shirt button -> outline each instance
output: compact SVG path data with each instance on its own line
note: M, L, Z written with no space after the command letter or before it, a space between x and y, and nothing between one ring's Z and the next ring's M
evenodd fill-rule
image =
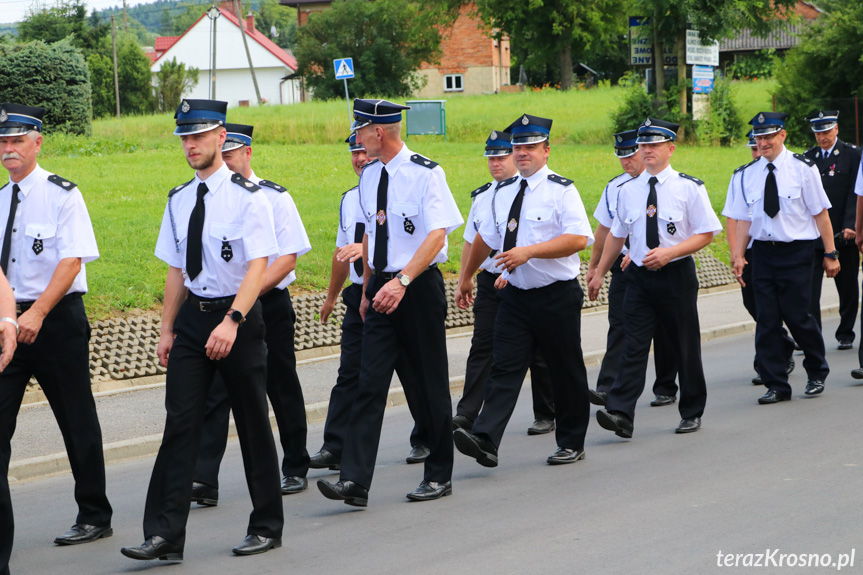
M208 289L205 287L203 287L202 290L205 291Z
M15 263L16 261L16 260L14 257L12 260L12 263Z
M13 228L13 233L17 232L17 228Z

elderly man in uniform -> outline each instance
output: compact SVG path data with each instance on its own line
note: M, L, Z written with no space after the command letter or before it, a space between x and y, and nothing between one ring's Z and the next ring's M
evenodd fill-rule
M498 451L505 428L512 414L527 370L537 346L548 364L554 389L557 450L545 460L552 465L572 463L584 459L584 440L590 417L586 371L582 354L580 332L583 295L577 279L580 267L578 252L594 241L584 206L573 182L553 172L547 165L550 149L549 140L552 120L524 114L506 129L512 136L515 163L520 174L498 187L492 201L492 216L481 223L462 273L459 289L461 298L470 299L473 274L494 248L496 268L502 272L494 284L502 292L494 332L494 353L492 373L485 387L484 405L471 430L454 430L454 442L459 451L487 467L498 466Z
M331 391L324 431L324 443L320 450L311 457L310 467L320 469L339 470L352 407L357 396L362 354L362 342L363 322L359 309L362 296L363 274L363 236L365 232L365 221L357 221L359 206L358 186L354 186L343 194L340 203L336 248L332 259L330 281L326 298L320 310L320 322L326 324L335 307L340 290L345 307L345 312L341 326L340 362L336 384ZM351 164L357 176L361 175L362 169L370 160L366 148L356 142L356 133L352 133L345 141L351 153ZM406 459L407 463L420 463L426 459L429 451L422 433L416 424L411 436L412 451ZM406 382L411 375L401 358L394 368L403 386L412 415L415 410L413 387ZM349 277L352 283L342 290L345 282Z
M222 148L222 158L229 170L260 186L272 206L280 255L269 257L266 278L259 296L266 329L265 341L267 345L267 391L279 428L279 437L283 450L281 491L283 495L298 493L306 489L309 457L306 447L307 427L304 397L296 370L294 340L296 315L293 308L288 287L295 279L296 260L312 248L294 201L285 188L273 182L259 178L250 167L254 126L227 123L226 140ZM226 446L231 405L222 377L217 375L209 396L195 472L191 500L207 507L218 504L218 480L219 470Z
M378 159L364 166L359 185L359 222L366 225L364 240L364 292L359 311L364 317L363 344L358 396L353 406L341 463L341 478L335 484L320 479L317 485L325 497L357 506L366 507L379 444L388 387L398 359L404 357L411 376L405 384L415 386L418 426L426 431L430 452L424 463L424 478L417 489L406 494L411 501L434 500L452 493L453 446L451 437L452 415L445 336L446 296L442 274L436 265L447 260L447 235L464 223L448 186L443 169L433 161L410 151L400 138L401 111L410 108L383 100L354 100L356 142Z
M471 291L467 296L457 289L455 295L456 304L462 309L467 309L473 303L474 317L474 330L466 366L464 391L453 418L453 428L470 429L482 406L485 384L493 367L494 325L500 303L499 291L493 286L501 272L496 269L493 257L497 253L493 252L480 265L480 271L476 278L478 286L475 302ZM483 221L492 217L491 201L498 189L516 180L518 172L514 163L511 136L508 132L492 131L486 143L484 156L488 158L488 167L494 182L490 182L471 192L472 203L464 233L465 242L462 250L460 283L470 279L463 276L473 242ZM555 429L554 416L553 389L547 364L537 347L530 368L535 422L528 430L528 435L538 435L551 432Z
M627 284L625 269L629 264L628 247L624 246L611 268L612 275L608 289L608 329L606 350L600 369L595 390L589 390L591 404L604 406L610 390L620 370L625 338L623 308ZM637 177L645 170L636 142L637 129L614 134L614 150L624 172L609 181L604 190L594 213L598 223L586 278L588 285L596 274L607 236L618 213L617 208L620 189L624 184ZM675 380L677 369L673 351L668 345L668 338L663 332L663 327L659 324L653 342L656 377L653 387L654 397L650 406L664 406L676 402L677 387Z
M677 358L680 387L679 412L682 418L675 432L680 433L694 432L700 428L707 395L702 362L697 304L698 281L692 254L708 245L722 228L712 208L703 181L673 169L670 165L678 124L648 118L638 129L636 139L646 170L622 186L619 191L617 213L597 271L589 285L589 293L592 297L598 294L602 281L628 236L631 262L626 271L628 283L624 303L625 341L621 369L608 395L605 409L597 412L597 423L621 437L632 438L635 404L644 389L650 343L660 323Z
M752 263L752 279L757 315L755 342L759 373L768 391L758 400L759 404L772 404L792 399L786 368L786 342L781 330L783 320L805 355L803 365L807 373L806 396L816 396L822 394L829 369L825 356L824 342L816 321L810 312L811 282L816 240L820 235L825 251L820 260L829 277L834 277L840 268L828 211L830 205L817 168L811 160L787 150L784 145L786 134L784 124L787 114L775 112L760 112L750 121L761 157L740 172L740 194L735 197L730 216L737 220L737 236L733 260L735 276L740 277L746 264ZM743 251L751 245L751 262L747 261Z
M63 437L75 483L75 497L79 510L75 524L54 542L59 545L81 544L112 536L112 509L107 498L101 430L91 389L88 346L90 329L82 298L87 289L85 265L99 257L95 236L82 194L75 184L42 168L37 160L43 141L42 132L44 109L5 102L0 107L0 149L3 165L9 173L9 182L0 191L0 218L6 223L0 255L0 266L12 289L17 306L18 324L6 290L6 279L2 280L0 323L3 339L0 366L9 364L0 376L0 449L2 453L0 499L0 573L7 573L14 533L14 523L7 477L10 460L10 447L18 412L28 381L35 375L51 407ZM19 345L16 351L11 335L16 332Z
M171 189L154 254L168 264L158 357L167 370L165 407L167 414L163 439L151 477L144 514L144 544L120 550L127 557L142 560L182 560L194 470L207 399L217 371L227 387L239 437L250 495L253 503L246 538L232 550L237 556L262 553L281 545L283 517L277 455L268 416L266 396L267 353L261 304L258 300L267 279L268 258L279 253L271 205L260 187L239 174L232 174L220 156L226 137L225 123L226 103L212 100L183 100L177 110L175 135L180 136L187 162L196 172L192 180Z
M854 328L856 322L859 297L858 275L860 259L855 240L856 212L856 196L854 192L858 170L861 160L861 149L838 139L838 111L832 110L826 111L822 110L809 119L817 145L806 151L803 155L811 160L819 170L823 187L831 204L828 212L834 233L834 244L839 254L840 272L833 278L839 297L839 309L840 321L835 333L839 350L852 349L855 337ZM810 312L821 327L821 314L820 303L824 272L822 264L823 248L816 240L816 253L813 262L812 294Z

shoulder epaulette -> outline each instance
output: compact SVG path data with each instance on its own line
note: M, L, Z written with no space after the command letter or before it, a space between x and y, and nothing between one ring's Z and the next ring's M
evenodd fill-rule
M820 156L820 152L821 148L818 146L814 146L804 152L804 155L814 155L817 151Z
M343 197L345 195L353 190L357 189L358 186L354 186L342 193Z
M635 177L631 177L627 180L619 184L618 185L617 187L619 188L628 183L634 180L637 176Z
M231 182L241 186L251 192L255 192L260 190L261 188L240 174L234 173L231 177Z
M6 183L2 186L0 186L0 191L3 191L1 190L6 188L9 184L8 182Z
M849 148L854 150L858 149L858 146L846 142L845 145Z
M493 182L489 182L471 192L471 198L473 198L491 188Z
M734 173L737 173L747 168L752 165L759 160L755 159L746 164L740 166L734 170Z
M801 154L797 154L795 153L794 152L793 157L801 161L810 166L814 165L814 162L810 159Z
M556 174L548 174L548 180L564 186L568 186L573 184L573 181Z
M410 158L412 162L430 169L433 169L439 165L435 162L418 154L413 154Z
M372 165L380 161L379 159L374 159L367 163L362 166L361 170L363 170L367 167Z
M189 181L179 185L169 191L169 197L173 195L186 187L195 180L193 178L189 180Z
M625 172L615 176L608 181L608 184L619 178L625 174L627 173Z
M692 181L698 185L703 185L704 183L703 181L693 176L680 172L679 171L679 176L688 180Z
M275 190L281 193L286 191L286 188L280 185L268 180L260 180L258 183L259 186L264 186Z
M48 176L48 181L62 188L62 189L69 190L77 186L70 181L63 178L57 175L52 174Z
M505 180L498 183L495 189L497 189L496 190L509 185L513 183L517 180L519 176L517 175Z

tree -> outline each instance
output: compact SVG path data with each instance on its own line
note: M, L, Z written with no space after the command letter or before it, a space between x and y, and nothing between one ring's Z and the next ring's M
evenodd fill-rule
M48 8L35 6L18 26L18 37L20 42L27 42L35 40L41 40L47 43L57 42L71 35L80 36L85 29L86 19L86 9L84 3L79 0L60 0L55 6Z
M255 12L255 27L266 35L281 48L293 50L296 44L296 34L297 28L296 11L283 6L276 0L262 0L258 8ZM271 34L274 29L276 34Z
M513 39L513 44L523 55L517 63L528 69L543 69L550 65L556 68L561 89L569 89L572 84L573 54L580 55L593 48L598 52L613 48L625 30L623 0L476 0L478 14L487 24L497 30L496 37L507 35Z
M355 69L355 78L350 81L351 91L358 97L374 95L404 97L421 87L420 77L414 73L423 62L436 62L439 57L441 35L439 29L427 22L441 22L441 13L437 7L399 0L377 0L371 3L364 0L334 0L331 9L310 15L308 24L298 29L296 54L299 64L299 71L317 98L338 98L344 93L343 83L334 79L333 59L352 56Z
M167 61L162 64L160 71L156 73L155 93L158 110L164 112L174 110L182 98L183 94L198 84L199 70L193 67L186 69L185 63L178 63L174 57L171 61Z

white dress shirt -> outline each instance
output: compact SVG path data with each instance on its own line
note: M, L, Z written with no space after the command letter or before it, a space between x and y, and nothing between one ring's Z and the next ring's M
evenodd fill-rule
M666 248L675 246L695 235L705 233L717 234L723 229L711 205L704 185L683 176L668 165L663 171L656 175L657 181L655 185L657 197L656 215L658 227L659 247ZM617 238L630 237L630 256L633 264L642 267L644 258L650 250L646 241L647 201L650 189L649 182L652 175L647 170L621 187L618 202L618 216L614 221L611 232Z
M598 204L593 215L596 220L602 225L610 230L614 221L617 217L618 199L621 186L634 178L625 172L609 181L602 193ZM624 245L620 253L625 255L629 252L628 248Z
M245 187L231 182L231 171L224 165L204 181L209 190L204 197L205 209L202 244L202 270L194 280L190 279L185 269L189 221L197 199L197 188L201 181L197 174L191 182L169 196L154 254L169 265L181 269L185 280L184 285L197 296L207 298L235 296L248 269L248 261L257 258L268 258L279 253L273 218L273 210L265 194L260 191L251 192ZM224 241L231 246L232 256L228 262L221 256Z
M740 186L741 192L735 199L729 216L739 220L751 221L750 234L751 240L787 242L816 239L820 234L813 217L831 206L822 184L820 173L814 163L810 164L795 158L791 152L784 148L773 162L778 191L780 211L771 219L764 211L764 192L768 171L766 158L761 157L753 164L741 171Z
M721 215L733 219L737 219L732 214L734 203L736 198L742 195L741 188L741 184L743 173L751 164L751 163L740 167L733 173L731 179L730 179L725 202Z
M377 193L381 170L386 169L389 177L387 198L386 221L388 231L387 262L386 272L400 272L410 261L431 230L444 229L447 235L464 223L462 216L447 184L444 170L423 157L410 151L404 143L399 153L385 165L380 160L364 165L359 184L360 213L358 221L365 223L368 242L369 265L373 269L376 237ZM447 259L448 244L446 240L443 247L433 259L431 264L444 263Z
M583 203L577 190L572 184L565 185L549 180L549 175L557 175L545 165L528 178L519 177L511 184L498 188L493 198L494 217L483 222L479 230L484 242L493 249L502 251L511 207L524 179L527 183L519 219L516 247L529 246L552 240L564 234L569 234L588 237L588 245L593 243L594 238ZM576 278L580 270L580 256L576 253L566 257L547 259L532 258L522 265L503 275L514 287L521 289L533 289L546 286L558 281L568 281Z
M492 218L492 201L497 189L503 182L491 182L476 190L483 190L473 197L463 236L464 240L473 244L483 221L487 220ZM479 269L498 275L501 271L495 268L494 256L496 252L492 251L489 257L485 258L481 264Z
M355 243L357 225L362 225L364 231L366 227L365 220L362 216L359 207L359 200L358 187L355 186L343 194L340 204L340 209L339 211L340 219L336 242L337 249ZM350 274L351 283L362 285L364 279L362 273L358 274L356 270L353 262L349 262Z

